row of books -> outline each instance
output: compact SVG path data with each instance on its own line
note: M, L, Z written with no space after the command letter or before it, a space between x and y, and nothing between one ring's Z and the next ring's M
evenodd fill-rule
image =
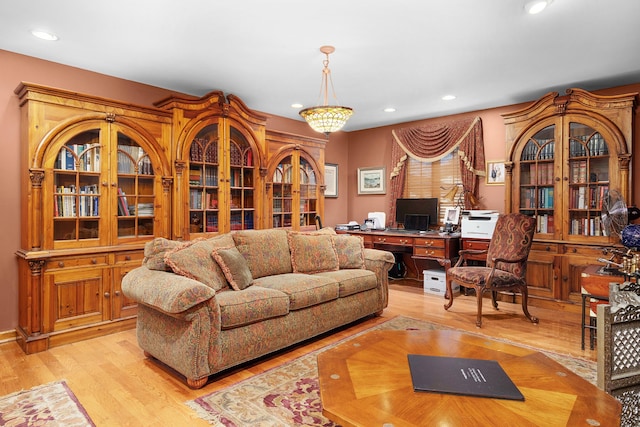
M78 192L75 185L69 186L59 186L55 188L54 205L54 216L57 217L95 216L99 216L99 197L97 185L89 185L80 187Z
M276 213L287 212L291 212L292 210L292 200L290 199L275 199L274 197L273 202L273 212Z
M545 214L543 215L538 215L536 218L536 229L538 233L554 233L555 230L554 225L554 215Z
M550 160L554 158L555 141L551 140L539 140L536 144L532 141L528 142L523 151L521 155L521 160Z
M520 205L522 208L531 209L535 208L546 209L552 209L554 205L554 200L553 196L554 192L554 187L546 187L542 188L521 188Z
M251 148L247 146L243 149L234 143L232 142L230 153L230 165L232 166L239 167L244 166L251 167L254 165L253 158L253 152Z
M60 151L54 165L54 169L63 170L73 170L89 172L100 172L100 144L70 144L64 146Z
M569 207L572 209L594 209L601 210L603 201L606 197L608 193L608 185L602 185L600 186L590 186L570 187L569 192Z
M571 139L570 143L569 152L570 157L593 156L598 156L609 155L608 146L600 133L595 133L590 138L586 135L580 137L581 140Z
M208 139L202 138L197 138L193 140L190 149L190 160L193 162L203 162L217 164L218 162L218 155L217 144L216 142L210 143Z
M549 185L553 184L554 178L554 162L548 162L546 163L541 163L523 164L524 168L521 177L521 183L524 185Z
M118 173L125 174L130 174L153 175L153 167L150 158L143 148L137 145L118 144L118 151L117 155L118 161Z
M575 218L570 221L570 234L573 235L596 236L602 236L602 222L600 217L593 217L591 218Z
M218 166L206 166L204 169L204 185L212 187L218 185ZM203 173L201 168L193 168L189 170L189 181L190 185L194 186L198 186L203 185Z

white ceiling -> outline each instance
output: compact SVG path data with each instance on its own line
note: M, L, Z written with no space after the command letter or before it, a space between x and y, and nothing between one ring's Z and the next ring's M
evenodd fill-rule
M337 101L356 110L344 130L350 131L533 100L550 91L578 87L590 90L640 82L640 0L556 0L540 15L527 15L522 8L526 0L326 0L317 2L298 0L1 0L0 5L0 49L15 52L197 96L216 89L237 95L254 110L301 120L291 103L297 102L307 106L321 104L320 85L323 56L318 49L323 45L334 45L337 51L329 57ZM45 42L30 35L32 29L46 29L60 36L57 42ZM447 102L440 99L444 94L455 94L457 99ZM398 109L395 113L382 112L389 105Z

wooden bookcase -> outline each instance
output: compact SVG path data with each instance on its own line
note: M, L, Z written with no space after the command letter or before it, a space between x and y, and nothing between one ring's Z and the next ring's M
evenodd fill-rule
M264 228L265 186L264 188L266 146L265 139L266 117L250 110L239 98L216 91L199 98L172 97L156 103L158 107L172 112L175 157L173 166L175 178L174 195L174 238L187 240L210 233L221 233L233 230Z
M633 136L632 119L637 93L615 96L598 96L580 89L571 89L563 96L551 92L524 109L503 115L506 127L506 212L521 212L538 218L537 229L529 258L527 277L530 297L540 305L579 311L581 297L580 278L583 269L603 255L603 248L619 245L619 237L603 235L600 221L603 199L609 191L618 190L626 202L630 203L630 166Z
M42 351L50 347L133 327L138 307L121 292L121 280L127 272L142 264L144 244L156 236L184 240L241 229L268 228L273 227L274 176L281 176L278 200L283 201L285 192L291 192L290 229L312 228L316 215L323 215L324 140L273 132L266 135L266 117L250 110L235 96L214 91L202 97L171 97L156 103L155 107L143 107L24 82L16 89L21 109L21 213L21 246L17 252L19 271L19 309L18 342L26 353ZM283 175L291 179L284 190Z
M326 140L299 136L280 132L268 131L267 136L269 155L267 172L268 222L267 227L302 230L315 228L315 218L317 214L322 218L324 210L324 152Z
M165 153L169 143L171 117L169 113L27 83L23 83L16 89L22 112L21 174L22 202L21 248L17 251L19 268L19 324L17 328L18 342L27 353L44 350L51 346L130 327L135 323L136 305L122 294L120 287L122 275L142 262L144 243L156 236L169 236L169 216L171 172Z

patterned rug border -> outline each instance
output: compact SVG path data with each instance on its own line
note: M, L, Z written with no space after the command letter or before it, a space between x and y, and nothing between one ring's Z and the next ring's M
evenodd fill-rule
M211 392L184 403L195 411L199 417L214 425L230 427L248 425L273 426L277 425L331 426L335 425L323 417L317 382L317 370L316 359L318 354L373 330L382 329L413 330L428 329L438 329L457 330L455 328L435 322L403 316L396 316L315 350L310 351L287 362L245 379L222 389ZM596 362L566 354L546 350L502 338L491 337L478 332L461 331L475 336L539 351L556 361L578 375L595 384ZM317 393L318 397L314 400L308 399L298 402L294 399L280 400L281 396L291 392L288 382L297 381L298 390L293 393ZM255 394L270 393L264 399L262 407L256 407L251 400ZM315 369L315 381L312 381L312 375L301 377L297 375L300 370L311 374ZM291 367L287 372L280 372L284 366ZM283 410L278 408L279 404L287 407ZM281 415L291 422L284 422ZM269 409L263 404L269 403ZM220 408L231 409L226 411Z
M68 385L67 381L63 379L35 386L30 389L23 389L0 397L0 425L13 425L24 427L45 425L50 426L79 427L96 427L89 415L75 394ZM45 417L33 419L33 415L40 416L44 410L50 414ZM18 417L22 417L20 424L14 423ZM35 399L43 399L45 402L36 402Z

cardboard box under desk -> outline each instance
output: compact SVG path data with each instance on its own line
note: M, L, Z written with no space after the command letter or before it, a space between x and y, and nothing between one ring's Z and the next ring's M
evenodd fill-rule
M429 270L423 270L424 282L424 293L427 293L437 295L444 296L446 291L446 274L444 270L436 269L431 269ZM452 291L454 295L460 293L460 286L456 283L452 283Z

